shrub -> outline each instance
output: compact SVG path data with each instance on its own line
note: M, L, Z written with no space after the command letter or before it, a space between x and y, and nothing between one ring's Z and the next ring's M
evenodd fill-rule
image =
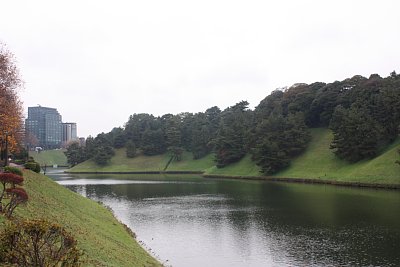
M23 176L23 173L21 169L16 167L6 166L4 169L5 172L13 173L19 175L19 176Z
M9 203L5 205L4 209L3 213L4 212L7 218L11 218L12 214L15 209L19 204L26 203L28 200L28 196L26 192L23 188L9 188L7 189L6 190L6 194L9 199L10 197L10 199Z
M0 213L5 213L7 217L10 217L15 208L21 203L26 202L28 198L26 193L24 189L20 188L16 188L16 185L22 185L24 179L23 177L13 173L0 173L0 184L2 185L2 189L0 193ZM2 200L8 198L11 200L5 205Z
M19 165L21 165L25 164L26 161L21 159L15 159L14 162L15 163Z
M9 222L4 231L0 235L0 262L7 264L21 266L81 266L81 261L80 259L82 254L77 248L77 242L71 234L62 227L44 220L27 220L20 222Z
M38 163L34 161L27 161L29 162L25 163L25 168L33 171L37 173L40 173L41 168L39 163Z
M3 186L4 190L5 189L7 184L10 184L14 189L15 185L22 185L24 179L22 176L12 173L0 173L0 182Z

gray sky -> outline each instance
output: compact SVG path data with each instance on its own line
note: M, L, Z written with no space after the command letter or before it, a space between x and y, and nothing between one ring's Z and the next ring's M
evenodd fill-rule
M2 0L0 16L0 38L16 56L26 88L20 93L25 107L39 105L57 108L63 117L63 122L78 122L78 136L96 135L123 125L133 113L151 113L155 115L184 112L199 112L216 105L223 109L242 100L248 100L253 108L274 89L300 82L311 83L316 81L331 82L359 74L367 77L374 72L386 77L392 71L400 72L400 0L362 1L341 0L329 1L304 1L300 0L262 1L207 0L197 1L182 0L138 1L40 1L10 1Z

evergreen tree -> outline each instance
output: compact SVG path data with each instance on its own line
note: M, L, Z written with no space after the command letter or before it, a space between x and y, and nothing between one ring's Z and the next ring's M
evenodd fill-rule
M282 151L279 146L281 137L284 130L284 119L282 115L277 115L271 114L270 116L262 120L260 124L258 124L256 131L257 141L252 151L252 158L261 169L264 174L271 174L287 166L289 163L288 157L285 151Z
M119 127L120 128L113 128L111 132L110 133L112 141L113 147L119 149L117 148L122 148L125 146L126 140L126 136L124 131L125 130Z
M238 161L245 156L246 152L243 140L243 135L239 132L235 132L235 130L227 125L222 123L218 132L217 138L215 140L215 156L216 166L219 168L225 167L225 166Z
M112 139L110 134L101 133L99 134L98 134L94 140L92 149L94 153L93 158L96 163L103 166L107 164L115 153L112 144Z
M238 161L245 156L246 152L247 138L249 122L251 121L251 114L247 109L248 105L248 101L241 101L235 105L226 109L221 116L220 126L215 139L213 141L216 159L215 160L219 169L227 165Z
M315 98L312 103L310 112L314 114L313 119L313 126L321 127L326 127L328 126L335 108L340 102L340 96L342 92L342 87L340 82L333 82L335 83L328 84L322 88L317 93Z
M334 134L334 138L331 145L331 149L334 149L334 153L340 158L344 159L351 162L355 162L367 158L373 158L378 153L378 142L380 137L378 123L371 117L366 108L353 105L349 110L339 105L334 112L331 124L331 128Z
M126 156L129 158L134 158L136 155L136 147L134 143L130 140L126 143Z
M191 135L190 150L192 151L194 159L198 159L206 155L211 152L211 147L210 143L211 139L209 124L207 117L205 113L197 113L193 118L191 128Z
M216 106L209 108L205 111L204 115L206 116L207 123L206 123L210 136L210 140L216 136L220 124L221 116L221 110Z
M190 151L191 151L191 143L193 131L193 125L196 115L186 112L185 113L181 113L177 115L180 117L181 124L180 128L181 134L181 145L185 150Z
M210 135L211 136L209 128L205 125L197 125L197 127L193 129L192 140L191 148L193 155L193 159L198 159L203 157L209 153L211 152L211 147L210 143L211 139Z
M142 150L143 154L148 155L156 155L164 153L166 150L164 135L161 129L162 128L160 128L155 130L149 129L145 130L143 134L142 145Z
M128 139L135 143L135 145L139 148L142 146L143 136L146 129L154 129L156 128L154 124L157 124L157 118L156 118L152 115L150 115L146 113L141 113L139 114L134 114L130 116L128 121L125 126L125 133L126 139ZM158 124L157 127L159 127Z
M288 166L291 158L303 152L310 139L310 136L307 128L304 122L304 117L302 113L299 112L295 114L291 114L286 118L279 114L273 114L264 120L258 125L256 130L257 142L255 146L252 150L252 157L256 164L261 167L261 171L267 175L272 174Z
M253 159L260 168L262 173L268 175L273 174L282 169L288 166L290 161L286 153L280 149L278 143L272 141L267 138L263 138L257 145L253 153Z
M100 146L102 147L98 147L95 154L93 160L94 158L95 163L101 166L107 165L112 157L113 156L112 147L108 146Z
M172 116L167 119L166 118L165 133L165 139L167 147L181 147L181 124L179 116Z
M85 147L85 155L86 159L88 159L93 158L96 152L96 144L94 138L91 136L90 136L86 138Z
M290 87L276 90L259 103L254 112L249 110L247 101L242 101L222 111L217 106L195 114L190 113L168 114L158 117L148 114L135 114L130 117L124 128L114 128L110 133L98 135L95 139L88 137L84 158L92 158L113 147L117 148L124 146L127 140L131 140L137 149L148 155L157 155L169 150L172 159L179 159L185 149L192 152L195 159L200 158L214 150L216 166L222 167L238 161L251 150L253 158L265 174L271 174L287 166L292 158L303 152L311 137L307 127L325 127L329 125L335 135L331 146L337 156L350 161L356 161L374 156L389 143L398 137L400 121L400 76L393 72L386 79L374 74L367 78L357 75L347 79L330 83L296 84Z
M73 142L68 146L66 151L63 153L65 154L67 158L67 162L72 166L74 166L86 160L86 155L85 150L83 147L82 148L78 142Z

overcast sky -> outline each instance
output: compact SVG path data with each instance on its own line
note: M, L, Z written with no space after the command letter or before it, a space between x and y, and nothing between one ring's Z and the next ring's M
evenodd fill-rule
M246 99L253 108L274 89L296 83L331 82L359 74L368 77L372 72L386 77L394 70L400 73L400 0L362 1L341 0L329 1L304 1L300 0L286 1L183 0L137 1L53 1L17 1L1 0L0 25L0 39L15 55L25 86L21 94L25 107L39 105L57 108L65 122L78 122L78 136L96 135L101 132L108 132L114 127L122 126L133 113L150 113L156 115L185 112L199 112L216 105L222 109Z

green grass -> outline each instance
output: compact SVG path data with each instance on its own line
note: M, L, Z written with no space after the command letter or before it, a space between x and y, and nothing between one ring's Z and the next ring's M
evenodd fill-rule
M374 183L385 183L400 184L400 165L394 163L399 157L397 150L400 146L400 139L393 143L377 157L371 160L366 160L351 164L336 157L329 148L333 136L330 130L324 129L312 129L312 140L304 153L292 161L289 167L273 176L279 177L302 178L312 178L342 181Z
M62 149L58 149L56 150L46 150L39 153L32 151L29 152L29 156L31 156L38 162L42 165L57 165L64 166L68 165L66 155L65 157L64 151L66 151Z
M260 169L251 159L251 155L247 155L242 159L236 163L231 164L223 168L218 168L214 166L206 170L206 174L218 175L235 176L261 176Z
M173 161L169 166L167 170L170 171L203 171L211 167L215 164L214 159L214 154L210 154L204 157L199 159L193 160L193 156L192 153L188 152L184 152L182 156L182 160L180 161Z
M371 160L367 160L351 164L345 161L338 159L329 148L333 137L330 130L320 128L311 130L312 138L305 152L293 160L288 168L274 175L276 177L321 179L354 182L400 184L400 165L394 163L399 157L397 151L400 147L400 138L392 144L378 156ZM193 160L191 152L185 152L181 161L173 161L166 171L202 171L207 174L229 176L261 176L260 169L251 159L250 155L248 155L238 162L222 168L216 168L213 153L201 159ZM162 171L169 160L169 154L148 157L141 155L129 160L125 155L125 149L116 150L116 154L112 159L110 164L104 167L99 167L92 161L87 161L69 170L75 172L108 172L143 171Z
M111 160L109 164L105 166L100 166L96 164L93 160L88 160L68 170L74 172L118 172L141 171L158 171L163 170L168 161L167 155L145 156L141 155L133 158L127 158L126 155L125 149L115 149L115 156Z
M171 156L167 153L162 155L150 156L139 155L133 158L127 158L126 156L125 149L116 149L115 156L111 159L110 164L102 167L97 165L93 160L86 161L68 170L71 172L123 172L146 171L163 171ZM167 170L170 171L202 171L213 166L213 155L209 155L203 158L193 161L191 152L184 152L181 161L173 161L169 166Z
M83 250L86 256L86 261L85 266L162 266L154 259L128 234L123 225L114 218L111 212L101 205L91 200L85 198L59 185L45 176L28 171L24 171L24 175L25 181L24 186L28 193L29 199L28 204L17 208L15 213L16 217L29 218L43 218L62 225L75 236L78 241L78 247ZM4 226L4 218L0 215L0 228Z

